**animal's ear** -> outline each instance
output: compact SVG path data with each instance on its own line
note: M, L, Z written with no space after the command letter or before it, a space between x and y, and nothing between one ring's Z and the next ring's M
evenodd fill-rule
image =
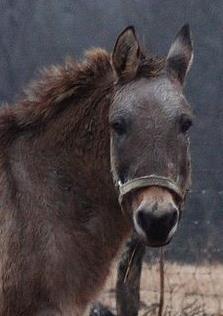
M140 48L139 43L136 36L135 30L133 26L130 26L123 30L123 32L118 36L112 55L112 61L114 69L119 78L130 79L134 77L137 71L139 65L141 52L140 53Z
M167 69L168 73L176 79L182 84L183 84L185 77L189 70L192 64L193 58L193 46L191 37L190 28L188 24L185 24L177 34L174 41L171 46L167 57Z

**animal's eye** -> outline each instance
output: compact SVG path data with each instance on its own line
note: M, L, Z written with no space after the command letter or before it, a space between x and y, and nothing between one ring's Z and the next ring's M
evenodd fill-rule
M186 133L190 128L192 125L192 119L187 116L183 115L182 115L180 119L180 130L182 133Z
M122 121L114 121L116 122L112 122L111 125L112 129L119 135L121 135L125 134L126 130L126 127L124 122Z

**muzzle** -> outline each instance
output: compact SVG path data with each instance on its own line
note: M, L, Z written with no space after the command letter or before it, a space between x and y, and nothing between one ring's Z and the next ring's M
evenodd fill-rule
M136 190L147 187L154 186L165 188L172 192L176 195L179 200L180 204L182 204L185 198L185 194L186 193L182 192L180 188L176 182L169 178L156 175L148 175L150 176L145 176L137 178L130 180L125 183L123 183L119 182L119 203L122 207L123 198L129 193Z

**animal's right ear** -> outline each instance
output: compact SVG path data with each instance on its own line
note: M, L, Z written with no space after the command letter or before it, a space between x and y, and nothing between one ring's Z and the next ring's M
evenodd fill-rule
M135 75L137 71L139 65L141 53L139 44L136 35L134 27L129 26L118 36L112 55L112 61L114 69L116 73L119 78L128 79L132 79Z

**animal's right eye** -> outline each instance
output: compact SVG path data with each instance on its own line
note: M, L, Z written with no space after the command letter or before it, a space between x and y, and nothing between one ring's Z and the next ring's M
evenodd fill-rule
M111 127L116 134L121 135L125 134L126 130L126 127L124 121L115 121L111 123Z
M180 129L183 134L184 134L189 130L192 125L192 119L189 117L185 115L182 115L180 119Z

